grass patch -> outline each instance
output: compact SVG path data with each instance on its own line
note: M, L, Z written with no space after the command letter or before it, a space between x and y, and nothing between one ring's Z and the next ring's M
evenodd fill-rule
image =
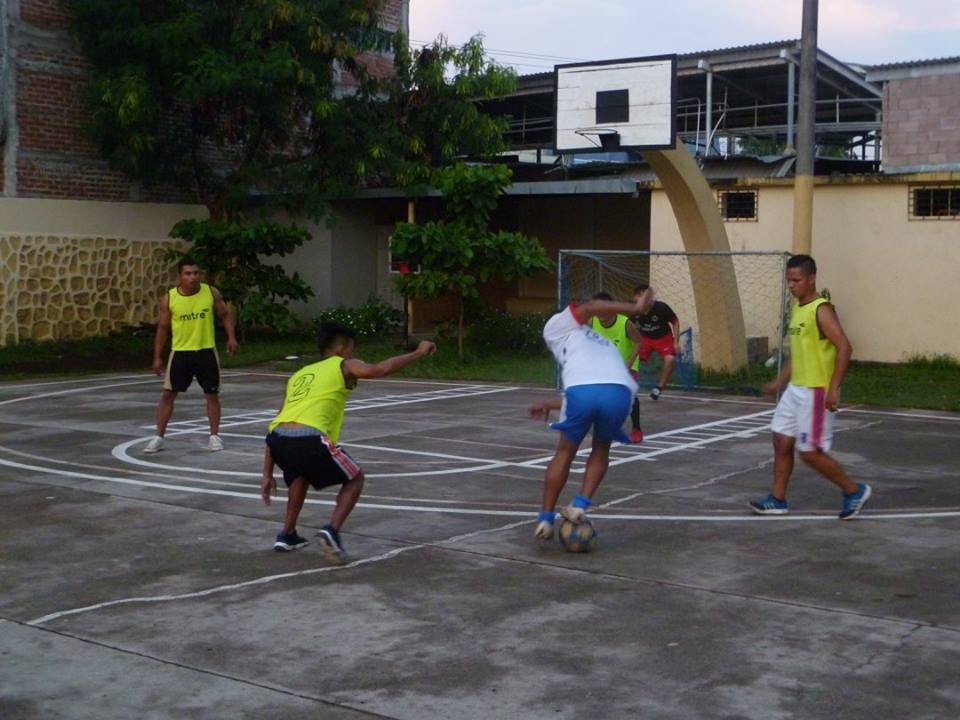
M30 342L0 348L0 379L10 380L38 376L150 370L153 349L153 328L146 326L106 337L71 341ZM953 411L960 411L960 362L948 356L912 357L901 364L852 362L841 392L841 403ZM462 361L457 356L454 340L440 342L438 352L413 364L399 373L400 377L456 381L488 381L549 386L554 384L554 363L549 353L526 353L506 350L492 351L470 350ZM225 355L222 338L218 342L224 368L234 368L270 362L272 368L291 373L318 357L311 333L285 334L249 333L236 356ZM774 371L759 365L734 373L700 372L699 385L735 394L757 395L762 384L774 377ZM365 361L376 362L404 351L397 338L359 341L356 354ZM299 356L298 361L282 361L289 355ZM644 379L656 377L648 371Z

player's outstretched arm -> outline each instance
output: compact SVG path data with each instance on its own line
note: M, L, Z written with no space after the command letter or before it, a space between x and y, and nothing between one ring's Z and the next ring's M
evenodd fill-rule
M549 421L549 414L551 410L559 410L562 406L562 397L556 396L546 400L531 404L528 409L529 414L532 419L541 419L545 421Z
M164 369L164 365L162 356L171 324L171 318L168 295L165 292L160 299L158 305L158 317L155 337L152 368L157 375L163 375Z
M606 313L616 313L630 316L643 314L649 310L652 305L655 296L652 288L648 288L639 295L634 302L611 301L595 299L576 306L576 315L581 322L586 322L596 315Z
M345 376L360 379L373 379L391 375L419 359L435 352L437 346L431 341L421 341L416 349L412 352L392 357L375 364L370 364L358 359L345 360L342 366Z
M215 313L220 320L224 328L227 335L227 349L229 354L235 354L238 348L238 343L236 339L233 318L229 307L225 302L220 292L215 287L210 288L214 298L214 309Z

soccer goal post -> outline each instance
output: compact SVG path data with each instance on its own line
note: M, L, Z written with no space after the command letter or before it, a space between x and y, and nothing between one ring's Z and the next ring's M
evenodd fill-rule
M594 250L560 250L558 268L558 299L561 307L571 302L583 302L602 290L619 300L630 300L637 284L645 283L653 287L659 300L669 305L679 319L681 351L673 381L685 387L703 386L700 377L703 371L735 373L760 364L779 365L782 355L788 294L785 279L785 266L790 254L781 252L669 252ZM651 375L649 368L641 367L642 377Z

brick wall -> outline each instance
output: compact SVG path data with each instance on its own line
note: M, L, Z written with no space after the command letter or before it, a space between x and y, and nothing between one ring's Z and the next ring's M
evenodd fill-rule
M886 169L909 168L960 164L960 73L948 75L938 75L891 80L884 84L884 111L883 134L884 165Z
M111 170L79 129L87 115L83 100L89 79L89 66L69 34L70 18L61 0L19 0L19 17L8 17L10 32L7 40L15 47L16 124L19 131L19 144L11 150L16 154L16 177L4 177L0 161L0 187L16 197L165 202L198 202L190 189L167 186L142 189L119 171ZM409 0L388 0L384 12L384 26L391 30L406 30ZM376 54L368 59L376 73L388 73L391 66L390 59Z

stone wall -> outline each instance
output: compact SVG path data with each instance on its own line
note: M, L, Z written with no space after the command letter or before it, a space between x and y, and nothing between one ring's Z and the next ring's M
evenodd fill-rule
M176 282L175 267L163 257L174 244L168 240L131 240L113 237L95 237L0 235L0 345L13 344L29 339L42 340L86 337L106 334L126 326L155 321L159 293Z
M960 73L894 79L885 83L883 133L884 166L887 170L906 169L921 169L947 165L960 165Z

